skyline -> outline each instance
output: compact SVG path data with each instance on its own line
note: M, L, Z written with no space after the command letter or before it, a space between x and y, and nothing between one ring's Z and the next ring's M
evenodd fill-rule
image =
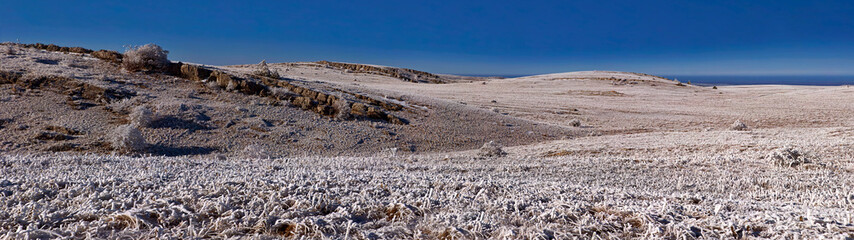
M664 75L854 75L854 48L849 44L854 38L854 17L848 15L854 8L854 3L839 1L750 1L687 2L647 1L574 2L544 1L523 4L512 2L441 2L403 3L387 1L340 2L328 1L240 4L225 2L149 2L141 3L89 1L85 3L65 2L21 2L10 2L6 8L0 10L0 41L32 43L38 42L101 49L123 50L123 46L155 43L170 51L171 60L217 65L250 64L266 60L270 62L313 61L325 60L395 66L440 73L491 75L521 75L590 70L628 71Z

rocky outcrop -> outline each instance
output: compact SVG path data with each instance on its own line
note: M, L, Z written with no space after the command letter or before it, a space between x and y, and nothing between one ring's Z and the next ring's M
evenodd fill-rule
M102 60L114 63L121 63L123 56L123 55L115 51L107 50L101 50L90 53L92 56L101 60Z
M195 65L178 63L180 71L178 74L180 74L179 76L183 78L195 81L199 81L204 80L209 78L212 72L212 71Z
M25 89L36 89L60 93L68 95L70 102L81 100L88 100L100 104L105 104L135 96L137 93L121 89L108 88L94 85L75 79L66 77L45 75L46 76L27 76L17 73L0 71L0 84L13 84Z
M92 50L80 47L63 47L51 44L34 43L36 44L18 44L18 46L28 48L42 49L42 50L59 52L68 53L91 53L94 51Z
M344 63L324 61L320 61L315 63L330 67L351 72L375 74L397 78L406 81L420 83L445 83L446 81L439 76L431 73L411 69L401 68L383 67L360 64Z
M298 84L291 80L285 80L258 75L252 75L250 79L244 78L218 70L213 70L191 64L175 63L170 74L194 81L215 83L218 87L251 95L256 95L273 98L280 101L288 101L293 105L307 111L311 111L326 117L333 117L340 115L341 111L349 111L348 114L358 119L373 119L398 124L408 124L406 120L386 111L398 111L404 109L401 105L374 99L364 95L338 90L333 92L315 89ZM271 94L269 87L285 88L294 94ZM352 96L351 101L341 96Z
M68 53L72 53L89 54L94 57L106 61L116 63L120 63L123 57L122 54L115 51L109 50L103 50L93 51L93 50L80 47L65 47L59 46L52 44L48 44L36 43L34 44L13 44L13 45L24 48L31 48L57 52Z

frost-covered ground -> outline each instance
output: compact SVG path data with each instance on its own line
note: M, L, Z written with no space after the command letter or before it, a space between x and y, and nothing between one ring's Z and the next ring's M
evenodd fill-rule
M829 141L840 146L806 147L811 162L792 167L777 165L763 154L777 142L753 136L773 133L726 132L678 135L647 149L618 149L602 144L583 144L589 141L617 141L600 137L571 140L553 145L568 152L547 152L556 158L529 153L543 147L510 148L508 157L480 158L466 152L445 155L392 156L376 158L332 158L304 157L280 159L233 159L193 157L132 157L92 155L2 156L0 162L0 230L8 240L29 237L164 238L223 237L397 239L417 238L494 239L637 238L728 238L739 237L784 238L854 238L854 175L849 151L843 149L851 141ZM654 135L623 138L625 143L652 138L668 139ZM710 134L722 141L716 148L707 146ZM815 151L823 149L840 149L834 156ZM619 154L636 150L652 154Z

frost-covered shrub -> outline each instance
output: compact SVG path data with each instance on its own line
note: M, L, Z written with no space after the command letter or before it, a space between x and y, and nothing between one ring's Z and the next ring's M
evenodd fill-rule
M731 130L740 131L744 131L748 130L748 129L747 125L739 120L736 120L730 127Z
M208 81L204 84L209 88L211 89L218 90L222 88L214 81Z
M263 145L257 144L251 144L247 146L242 150L241 154L244 158L257 159L267 159L271 158L271 155L266 149Z
M769 153L765 158L768 160L773 161L775 165L786 167L794 167L806 163L810 163L810 161L804 154L804 153L796 149L789 147L785 147L776 149Z
M337 111L335 117L336 119L343 120L351 119L352 118L350 105L346 100L340 99L339 100L334 102L333 106L336 110Z
M136 152L140 152L144 150L147 146L144 138L138 128L132 125L128 124L126 125L122 125L118 127L113 131L109 137L110 143L113 149L119 151L127 153Z
M6 48L4 52L8 55L16 55L17 53L14 48L15 47L10 46L6 46Z
M149 127L154 118L154 114L150 109L145 106L138 106L134 107L129 115L130 124L136 127Z
M297 95L291 91L285 88L277 87L271 87L270 89L270 93L271 97L277 99L281 101L286 101L297 97L299 95Z
M266 60L262 60L256 67L257 68L253 73L253 74L266 77L274 78L278 78L280 77L277 72L273 71L270 70L266 62Z
M229 91L235 91L237 89L237 85L236 85L235 81L229 81L226 87L226 90Z
M507 155L507 153L503 150L501 145L492 141L490 141L482 146L479 150L479 151L478 155L482 157L499 157Z
M167 57L168 51L163 50L160 46L153 44L146 44L146 45L134 47L130 47L124 54L122 64L125 69L129 71L139 71L143 70L148 71L163 71L169 66L170 62Z
M575 127L580 127L581 125L581 121L577 119L573 119L569 121L569 125Z

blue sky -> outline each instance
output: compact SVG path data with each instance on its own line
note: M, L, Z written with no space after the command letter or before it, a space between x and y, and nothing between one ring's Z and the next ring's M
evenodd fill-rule
M854 1L634 1L312 1L29 1L7 0L0 10L0 41L40 42L100 49L122 50L123 46L156 43L171 51L169 59L217 65L256 63L264 59L270 62L326 60L400 66L441 73L486 74L527 74L590 70L617 70L669 75L680 74L782 74L854 74Z

